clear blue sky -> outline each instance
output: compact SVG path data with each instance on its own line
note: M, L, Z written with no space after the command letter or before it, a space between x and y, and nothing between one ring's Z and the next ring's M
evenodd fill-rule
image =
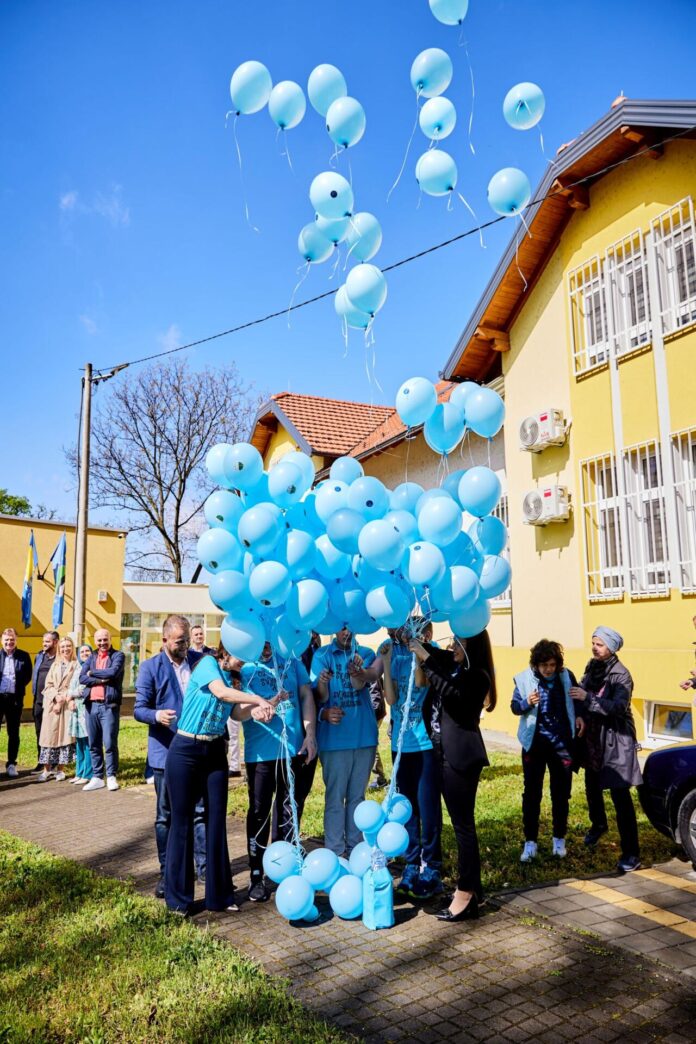
M206 335L287 305L297 278L296 233L312 216L307 194L312 175L326 168L332 150L321 119L310 107L301 126L288 134L295 173L289 170L267 111L238 120L249 204L259 236L245 225L231 126L225 129L230 73L250 57L266 62L274 79L305 80L316 63L331 62L343 69L350 92L364 104L369 122L364 139L350 152L357 208L375 212L383 223L384 244L374 263L387 264L469 227L471 219L461 203L448 213L445 201L424 197L419 209L413 166L426 141L418 131L404 177L387 205L385 196L399 168L416 110L408 73L415 54L430 45L446 48L454 60L455 76L448 94L458 108L459 126L446 145L459 164L460 188L483 220L489 217L485 196L488 179L500 166L520 165L535 184L545 167L536 133L517 134L504 123L500 108L507 89L519 80L536 80L546 92L547 110L542 126L548 153L601 117L621 90L631 98L694 98L693 49L694 0L589 0L584 4L472 0L465 30L476 86L472 157L466 135L471 95L465 52L458 44L459 33L434 21L426 0L365 0L312 2L213 0L6 0L0 7L0 194L3 393L1 485L73 516L74 497L60 447L74 440L82 364L107 366ZM193 367L234 361L262 394L285 390L390 403L401 380L418 372L436 378L497 260L512 227L488 233L484 252L475 237L397 271L389 278L389 298L375 325L377 370L383 394L367 381L360 333L352 335L347 358L331 300L296 313L290 330L283 319L187 353ZM329 288L330 264L312 269L299 297Z

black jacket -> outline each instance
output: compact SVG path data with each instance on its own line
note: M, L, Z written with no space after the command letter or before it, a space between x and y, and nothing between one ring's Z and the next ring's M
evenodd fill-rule
M428 659L421 664L429 683L429 691L424 702L423 717L435 749L440 748L442 755L454 769L461 771L474 766L484 766L489 764L479 725L485 699L490 688L490 679L487 673L480 669L467 669L463 664L458 666L450 652L426 645L429 654ZM440 727L439 742L433 732L433 717L434 711Z
M608 662L601 689L601 695L591 691L596 684L592 673L593 661L588 662L580 686L588 692L586 700L575 704L579 713L587 722L585 745L594 747L600 764L600 781L603 788L638 786L643 780L637 756L638 747L635 726L631 709L633 681L629 671L614 655Z
M32 663L29 654L15 647L14 653L15 667L15 697L23 702L26 689L30 683L32 678ZM4 649L0 648L0 678L4 670L6 655Z

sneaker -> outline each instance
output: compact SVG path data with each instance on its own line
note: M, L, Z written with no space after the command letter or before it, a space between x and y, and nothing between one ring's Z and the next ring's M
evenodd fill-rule
M252 874L251 881L248 891L248 899L253 902L266 902L269 898L269 892L267 888L262 873Z
M592 826L587 832L584 838L584 842L585 846L590 847L596 846L601 836L607 832L608 828L607 826L597 827Z
M445 890L439 871L430 867L425 866L415 882L410 894L415 898L421 900L426 900L442 894Z
M81 777L76 776L68 782L73 785L82 784L83 784L87 782L87 780Z
M197 880L201 883L205 883L206 879L206 871L205 867L199 870L196 870L196 876Z
M94 791L99 789L103 789L105 786L104 780L100 777L95 776L82 788L83 792L90 791Z
M146 776L144 780L145 785L146 784L154 784L154 776Z
M231 903L231 904L225 907L225 911L228 912L239 912L239 906L235 903Z
M403 895L411 895L419 876L419 866L414 864L407 864L403 871L401 879L395 889L396 894Z
M115 776L108 776L106 784L108 791L115 791L119 789L119 784Z
M61 771L60 771L55 774L55 779L57 782L61 782L65 780L66 778L65 772Z
M532 841L526 841L519 861L523 863L528 863L535 859L538 853L538 846L536 842Z
M38 782L47 782L51 777L52 773L46 769L43 769L38 778Z
M18 778L19 774L15 764L7 764L7 774L8 778Z
M632 872L640 869L642 865L639 856L624 856L617 862L617 870L622 873Z
M567 852L564 838L554 838L552 840L552 854L559 858L564 858L567 856Z

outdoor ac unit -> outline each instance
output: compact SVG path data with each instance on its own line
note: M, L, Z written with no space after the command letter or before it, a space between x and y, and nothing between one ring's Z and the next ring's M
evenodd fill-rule
M101 604L108 602L108 592L105 590L98 590L97 595L97 602Z
M526 524L533 525L546 525L552 521L566 521L570 514L570 504L569 495L566 487L554 485L533 490L526 494L523 501L523 519Z
M520 449L532 452L540 452L545 448L552 445L564 445L567 435L567 427L561 410L555 409L548 409L537 414L525 418L520 424L519 433Z

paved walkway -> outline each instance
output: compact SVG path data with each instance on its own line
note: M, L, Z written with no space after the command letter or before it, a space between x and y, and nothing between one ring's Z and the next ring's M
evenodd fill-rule
M269 972L287 977L296 996L308 1007L366 1041L558 1041L689 1042L696 1040L696 1004L690 947L696 943L696 920L693 908L696 885L682 864L670 864L649 874L590 882L566 882L556 887L507 896L500 910L488 913L477 923L447 926L436 921L431 910L399 906L396 926L390 931L371 933L358 922L343 922L331 916L326 900L321 901L322 922L307 927L292 926L279 917L272 902L261 906L243 903L238 915L201 915L195 919L259 961ZM19 780L0 782L0 828L34 841L56 853L76 859L105 874L131 879L139 890L150 891L157 877L153 832L154 794L149 786L85 794L68 784L36 784L35 777L23 775ZM236 882L241 891L248 882L241 821L230 820L231 853ZM680 952L686 975L666 966L670 949ZM670 947L661 932L677 933L678 945Z

